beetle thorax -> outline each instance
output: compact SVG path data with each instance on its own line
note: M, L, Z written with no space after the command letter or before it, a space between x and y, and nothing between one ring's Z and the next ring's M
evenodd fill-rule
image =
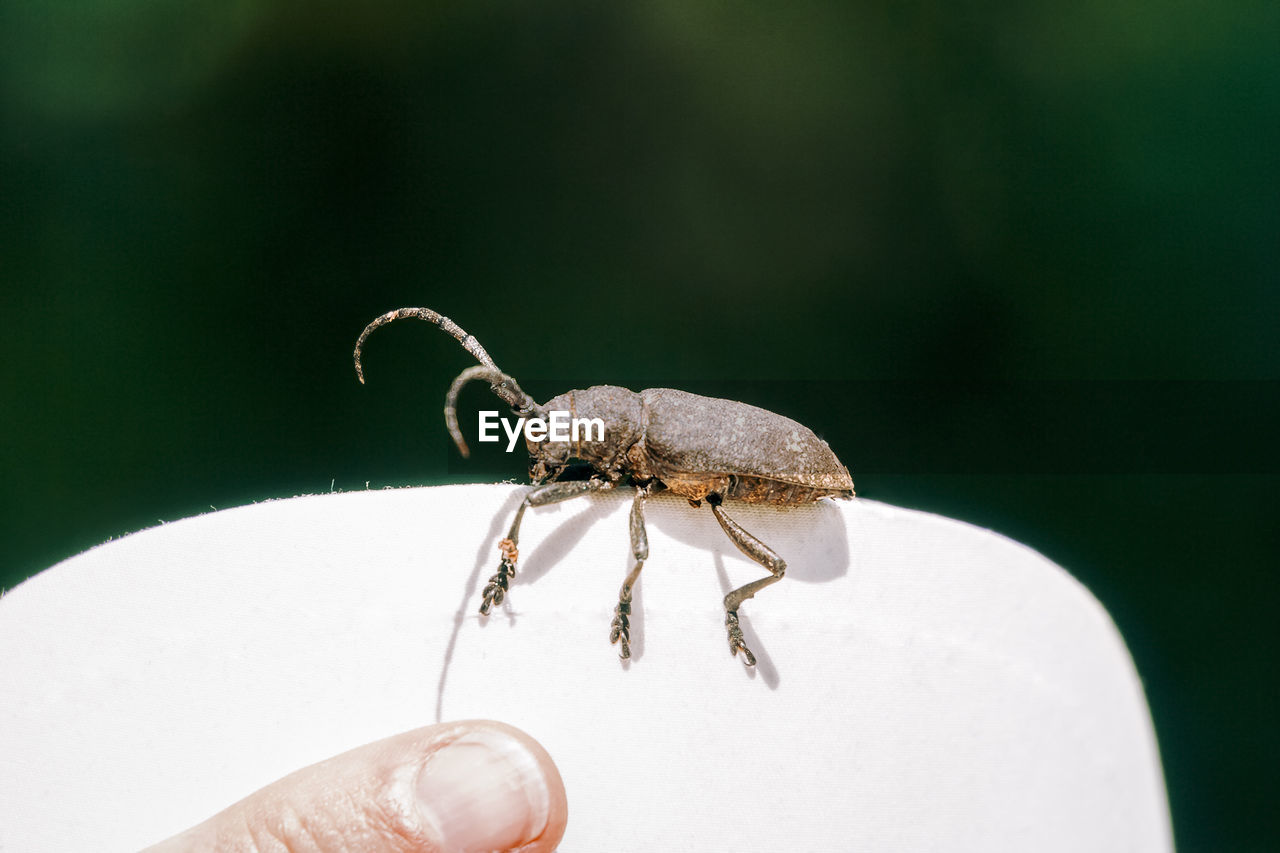
M568 413L560 422L568 422L569 440L555 440L550 433L544 441L532 441L526 433L526 446L530 454L530 473L535 483L552 478L574 459L584 463L612 479L622 476L626 452L642 435L640 396L635 392L619 386L595 386L584 390L575 390L559 395L540 407L539 416L549 419L557 413Z

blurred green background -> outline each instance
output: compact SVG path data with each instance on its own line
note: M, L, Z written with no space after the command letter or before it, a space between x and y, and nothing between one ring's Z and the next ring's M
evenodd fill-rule
M160 521L297 493L524 476L524 460L497 450L461 463L439 417L447 382L470 361L452 340L420 322L382 329L365 352L369 386L355 383L350 347L368 319L400 305L427 305L455 318L539 399L585 384L671 385L760 404L813 426L853 470L860 494L986 525L1037 548L1079 577L1113 613L1146 683L1163 756L1177 841L1182 851L1277 849L1276 596L1280 363L1276 345L1280 232L1280 3L1268 2L968 3L866 2L598 4L104 0L0 5L0 338L3 588L83 549Z

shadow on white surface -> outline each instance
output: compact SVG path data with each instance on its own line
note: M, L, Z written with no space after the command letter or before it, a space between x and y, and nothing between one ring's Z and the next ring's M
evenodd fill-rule
M356 746L439 719L491 718L517 725L544 743L565 778L572 816L561 850L735 850L1164 851L1173 849L1159 758L1140 682L1114 624L1086 590L1039 554L997 535L949 520L862 500L818 509L813 518L761 508L735 508L734 518L789 560L788 576L743 606L745 632L760 661L754 678L727 651L721 602L725 591L761 575L709 518L676 499L651 501L648 561L635 623L642 653L623 666L607 636L619 586L629 567L628 494L603 495L529 514L520 537L530 570L517 575L506 610L485 621L477 613L480 589L498 563L495 550L525 489L492 485L360 492L265 503L163 525L85 552L26 582L0 599L0 655L5 660L0 735L0 850L134 850L186 828L278 777Z

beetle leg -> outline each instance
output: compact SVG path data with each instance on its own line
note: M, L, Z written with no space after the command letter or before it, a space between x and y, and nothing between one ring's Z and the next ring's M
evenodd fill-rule
M774 551L727 516L721 507L722 497L714 492L707 499L717 520L728 536L743 553L769 570L772 575L752 582L728 593L724 599L726 614L725 622L731 654L736 656L741 650L746 666L755 666L756 659L745 643L739 621L737 612L742 602L753 597L760 590L782 579L786 568L785 561Z
M492 607L502 603L508 590L511 578L515 576L518 551L519 530L524 513L528 508L553 504L594 492L612 489L615 483L606 480L590 479L591 480L552 483L533 488L528 492L518 508L507 537L498 544L502 557L498 570L489 580L483 591L483 600L479 613L487 615Z
M622 585L611 628L610 643L620 643L620 658L627 659L631 657L630 644L630 618L633 589L648 556L648 543L644 520L644 511L647 488L637 486L630 517L630 536L635 564Z

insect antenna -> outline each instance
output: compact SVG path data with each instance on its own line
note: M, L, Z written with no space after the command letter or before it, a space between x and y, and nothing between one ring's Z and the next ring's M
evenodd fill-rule
M464 348L484 366L496 369L496 364L477 340L450 319L428 308L414 308L410 307L391 311L374 319L363 331L356 342L354 353L355 368L360 382L365 383L361 361L362 348L366 339L375 329L399 319L415 318L433 323L460 342Z
M452 320L428 308L408 307L388 312L369 323L357 339L353 355L359 382L364 383L361 358L364 342L375 329L399 319L414 318L433 323L460 342L465 350L479 361L480 365L469 368L456 378L449 391L444 412L449 431L463 458L469 458L469 451L457 423L456 402L462 387L472 379L483 379L489 382L494 393L522 416L538 411L537 403L520 388L515 379L499 369L480 343Z
M469 451L457 422L456 405L458 397L463 387L469 382L476 379L482 379L490 383L491 390L512 408L516 413L522 417L541 410L534 400L520 388L515 379L495 367L478 365L466 369L454 380L447 394L444 412L449 432L463 457L469 459Z

